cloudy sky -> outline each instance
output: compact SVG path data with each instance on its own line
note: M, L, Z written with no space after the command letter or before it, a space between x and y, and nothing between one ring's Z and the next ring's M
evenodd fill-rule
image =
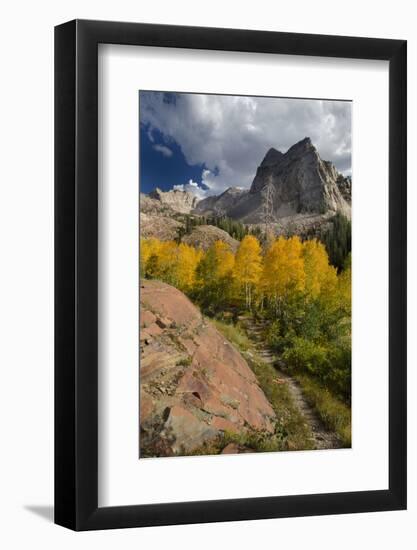
M177 188L191 190L200 197L220 193L231 186L250 187L257 168L270 146L285 153L291 145L308 136L317 148L322 159L332 161L339 171L347 175L351 175L351 102L336 101L194 94L140 91L140 183L142 192L147 193L156 187L166 190Z

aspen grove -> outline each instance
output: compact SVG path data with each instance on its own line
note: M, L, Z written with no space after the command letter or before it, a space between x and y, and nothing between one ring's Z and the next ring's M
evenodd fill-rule
M217 241L206 251L176 241L161 241L154 238L140 240L140 267L141 277L161 280L181 290L209 316L236 324L242 314L268 320L268 342L280 359L280 368L311 377L334 395L346 402L350 403L351 355L351 278L350 255L339 272L331 265L324 245L316 239L301 241L298 236L287 238L281 236L264 247L254 235L245 235L234 253L224 241Z

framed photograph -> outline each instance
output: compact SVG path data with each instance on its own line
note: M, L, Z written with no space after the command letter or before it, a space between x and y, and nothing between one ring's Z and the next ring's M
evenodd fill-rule
M76 530L86 530L406 509L406 41L396 40L75 20L55 28L55 304L55 523Z

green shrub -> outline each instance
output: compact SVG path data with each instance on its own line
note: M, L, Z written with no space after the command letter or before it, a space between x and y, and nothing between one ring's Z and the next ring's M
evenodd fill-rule
M240 351L246 351L250 348L251 344L249 339L243 330L240 329L237 325L226 323L222 321L215 319L210 320L218 330Z
M295 375L299 383L304 395L309 403L316 411L326 428L335 432L339 437L343 447L351 447L351 411L350 406L339 400L330 393L328 389L323 388L319 383L304 375Z
M323 385L334 392L338 396L347 402L350 402L351 387L351 350L349 341L344 344L341 340L336 343L328 343L322 344L299 337L294 337L291 342L290 346L286 348L282 355L282 358L290 369L294 372L301 374L307 374L314 377Z
M324 377L326 373L330 368L327 348L312 341L299 337L294 337L292 341L292 346L286 349L283 354L282 357L287 364L289 366L297 371L307 371L309 374Z

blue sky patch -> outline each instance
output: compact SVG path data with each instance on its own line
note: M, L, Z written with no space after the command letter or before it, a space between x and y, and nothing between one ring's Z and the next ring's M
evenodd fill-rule
M167 143L160 131L156 129L151 130L149 125L144 124L140 124L140 191L147 194L157 187L165 191L172 189L174 185L180 185L185 184L191 179L200 183L203 165L190 166L187 162L181 149L177 143L172 139ZM167 101L173 101L171 96Z

